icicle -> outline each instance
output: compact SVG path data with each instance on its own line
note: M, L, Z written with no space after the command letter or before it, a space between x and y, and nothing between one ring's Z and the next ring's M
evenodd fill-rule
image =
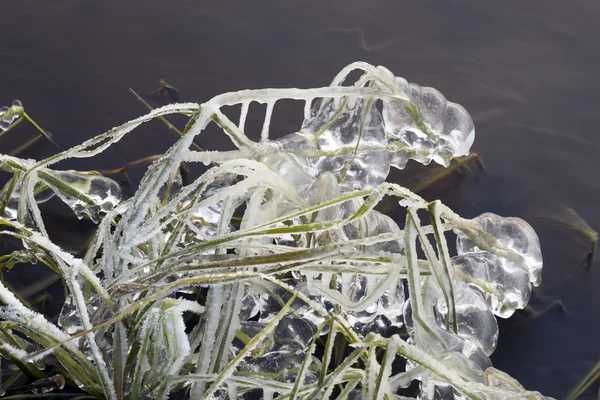
M232 382L228 382L227 384L227 388L228 394L230 400L234 400L238 398L237 393L237 386L236 384Z
M348 296L351 292L355 278L357 278L357 275L353 274L345 273L341 273L342 279L342 285L341 292L344 296Z
M263 400L272 400L274 395L274 391L270 388L265 388L267 387L263 388Z
M243 102L241 105L240 119L239 124L239 130L243 132L245 128L245 124L249 107L250 103L251 102Z
M310 116L311 107L312 103L312 99L309 100L307 99L304 104L304 118L305 120L309 118Z
M265 142L269 141L269 131L270 123L275 102L268 102L267 105L264 122L261 134L261 142Z
M305 276L306 278L306 285L308 290L311 291L313 287L313 273L309 271Z

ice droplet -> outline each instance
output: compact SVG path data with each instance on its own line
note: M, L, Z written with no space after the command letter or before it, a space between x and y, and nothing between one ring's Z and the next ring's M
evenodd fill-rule
M43 378L35 381L26 387L34 394L41 395L50 392L54 390L60 390L64 388L65 384L65 379L62 375L58 374L47 378Z
M4 106L0 108L0 130L5 131L15 122L21 117L23 110L22 103L18 100L14 100L11 107Z

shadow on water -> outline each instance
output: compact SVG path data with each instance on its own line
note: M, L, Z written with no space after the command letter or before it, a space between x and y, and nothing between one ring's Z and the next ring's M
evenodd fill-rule
M18 97L29 113L66 148L145 112L145 108L128 93L129 86L141 93L152 92L161 78L178 89L179 100L202 102L219 93L244 88L275 87L313 87L327 84L342 66L357 60L384 65L407 80L434 87L469 110L476 122L477 136L474 148L484 160L488 173L464 179L459 185L441 181L422 193L429 199L439 197L466 218L486 211L529 218L541 238L545 260L544 282L534 296L533 306L540 309L559 299L567 311L553 310L534 319L517 318L501 324L502 332L494 360L496 366L516 376L526 387L557 397L563 396L600 357L597 332L600 328L600 278L598 257L590 269L577 270L588 250L575 235L538 217L568 208L575 210L592 228L599 229L600 168L597 107L600 97L598 38L600 34L600 5L595 2L575 1L433 2L414 4L393 1L367 2L355 1L281 3L273 1L212 4L195 1L168 2L149 0L86 2L71 0L49 2L23 1L10 3L10 15L0 26L0 103L7 104ZM164 151L176 138L159 122L152 122L94 160L93 166L77 160L64 162L58 167L106 170ZM299 117L286 106L275 110L281 115L274 126L282 135L300 125ZM40 141L21 156L41 158L55 152L51 144ZM197 143L204 148L225 148L214 135L203 135ZM15 147L22 138L8 134L0 143L3 151ZM65 233L78 228L65 226ZM182 128L176 117L170 121Z

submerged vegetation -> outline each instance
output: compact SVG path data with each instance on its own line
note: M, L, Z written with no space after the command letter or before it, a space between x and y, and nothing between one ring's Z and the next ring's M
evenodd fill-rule
M418 380L418 399L474 399L545 398L539 393L525 390L515 379L491 366L488 356L494 351L498 336L496 317L507 318L527 305L532 287L540 284L542 263L538 238L526 221L487 213L470 220L461 217L438 201L429 202L398 184L385 182L391 167L403 169L410 158L424 164L464 166L475 134L472 119L461 106L447 101L437 90L410 84L384 68L354 62L339 73L329 87L314 89L264 89L222 94L203 104L186 103L167 105L39 162L0 154L0 167L13 175L0 193L0 234L21 240L24 248L1 259L2 264L40 261L61 277L68 291L57 325L27 306L4 283L0 283L0 354L33 380L47 384L49 377L38 365L42 359L71 384L100 399L190 398L195 399L275 398L284 399L392 399L412 396L405 388ZM98 173L58 170L54 165L69 158L90 158L106 150L143 123L172 114L183 114L190 119L179 140L150 166L133 197L124 200L118 183ZM51 242L38 204L55 196L68 205L78 218L87 218L98 224L90 244L80 259ZM277 140L270 140L270 121L278 100L297 100L304 108L304 121L299 131ZM202 151L192 141L215 123L237 148L230 151ZM251 102L267 104L260 142L251 141L244 128ZM387 195L406 211L403 230L392 219L374 209ZM211 168L190 182L181 178L182 163L203 163ZM3 113L3 131L21 121ZM357 81L344 85L354 70L363 72ZM239 111L239 121L226 117L232 110ZM60 388L49 384L44 390Z

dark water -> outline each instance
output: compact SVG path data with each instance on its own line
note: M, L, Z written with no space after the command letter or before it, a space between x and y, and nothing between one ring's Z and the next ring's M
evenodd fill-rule
M561 398L600 357L600 264L597 259L590 269L578 269L589 248L580 234L559 227L548 218L569 206L593 228L600 229L600 157L600 138L596 129L600 126L600 51L600 2L551 0L486 2L469 1L411 2L388 1L278 2L224 2L137 0L80 1L71 0L5 2L0 27L0 104L9 104L15 98L22 100L29 115L52 133L61 145L68 147L144 113L145 109L128 92L129 86L142 93L152 91L161 77L180 89L180 100L202 102L221 92L245 88L274 87L312 87L326 85L341 68L356 59L382 65L411 81L439 89L447 98L464 106L475 119L477 135L474 147L484 161L488 173L469 175L457 186L453 177L422 193L428 198L440 197L463 216L471 217L485 211L524 217L534 225L540 237L545 260L544 281L532 303L539 310L560 299L567 311L553 310L535 319L517 318L502 325L500 343L494 357L495 365L517 377L527 388ZM115 152L98 157L92 165L79 161L66 162L60 167L110 169L129 161L164 151L174 138L160 123L151 123L121 142ZM35 133L23 128L0 139L0 151L9 151ZM23 155L40 159L56 151L50 143L40 142ZM214 136L204 135L198 142L207 149L222 146ZM274 126L282 132L291 130L299 121L282 121Z

